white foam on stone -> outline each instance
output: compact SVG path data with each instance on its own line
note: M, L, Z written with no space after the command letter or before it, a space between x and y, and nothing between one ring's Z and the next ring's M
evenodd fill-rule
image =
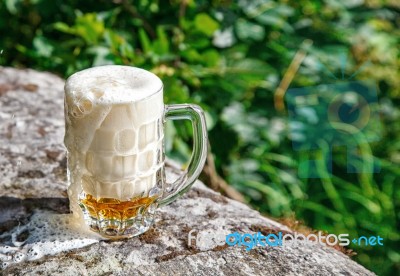
M18 226L10 231L0 235L2 239L8 238L9 245L0 244L0 270L12 265L26 261L31 261L36 260L48 255L54 255L58 253L80 248L99 242L103 238L89 230L78 220L70 214L61 215L42 211L36 211L31 217L29 221L26 225ZM20 239L22 235L27 238L21 242Z

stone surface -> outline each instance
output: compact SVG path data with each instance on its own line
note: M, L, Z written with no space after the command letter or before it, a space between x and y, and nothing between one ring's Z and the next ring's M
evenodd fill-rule
M86 247L45 257L35 261L18 263L5 268L0 274L9 275L198 275L374 275L340 252L330 247L311 242L290 243L284 247L257 247L247 252L243 247L222 245L218 239L236 231L247 233L262 230L263 234L280 231L291 232L285 226L263 217L257 212L242 204L226 198L197 182L189 192L175 202L159 210L154 227L146 233L136 238L120 241L100 241ZM64 130L63 111L63 80L49 73L41 73L30 70L19 70L8 68L0 68L0 245L11 241L1 236L14 228L27 223L34 210L47 210L61 214L68 213L65 148L62 143ZM179 173L176 166L169 166L167 170L169 178ZM188 245L188 235L191 229L198 240ZM218 242L209 239L213 235Z

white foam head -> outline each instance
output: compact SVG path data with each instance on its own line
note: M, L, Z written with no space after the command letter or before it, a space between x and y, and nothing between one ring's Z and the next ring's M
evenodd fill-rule
M130 66L114 65L106 65L91 68L80 71L70 76L67 80L65 87L66 95L73 97L78 95L76 94L84 95L93 93L95 97L92 99L95 104L113 104L135 102L149 97L162 89L162 81L154 74L146 70Z
M164 109L163 104L162 82L157 76L150 72L143 69L128 66L112 65L108 65L90 68L83 70L74 74L67 79L65 86L65 95L66 123L69 128L65 141L68 148L73 144L78 149L86 151L91 143L96 130L100 127L102 123L114 126L115 130L122 130L126 128L132 123L139 130L140 126L153 121L160 116ZM130 109L130 112L126 113L126 108Z

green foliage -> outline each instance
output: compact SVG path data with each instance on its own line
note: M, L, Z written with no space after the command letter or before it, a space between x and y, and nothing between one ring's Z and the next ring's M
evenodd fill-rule
M198 0L148 1L115 1L7 0L0 3L0 28L2 35L0 61L2 65L29 67L52 71L65 77L87 67L106 64L122 64L147 68L161 77L165 85L165 99L167 103L193 102L201 105L206 111L210 139L218 170L231 184L245 195L250 203L261 211L277 217L294 214L312 227L338 234L346 232L353 236L379 235L385 239L384 247L354 248L358 253L357 260L379 274L395 275L400 273L399 234L399 220L400 190L395 187L400 181L400 111L397 106L400 102L399 6L393 1L345 1L271 0L208 1ZM307 55L290 87L298 87L335 82L330 72L341 77L341 56L344 51L349 51L345 75L349 77L360 68L359 74L354 79L371 79L378 84L383 126L381 141L371 144L373 154L381 161L382 169L380 174L372 175L364 174L354 175L346 173L346 151L340 148L334 151L334 174L333 178L301 179L296 175L300 162L324 152L299 153L293 150L288 130L287 114L276 111L274 104L274 93L295 55L307 39L314 43L306 49ZM185 124L175 126L167 124L167 150L175 158L186 161L190 154L190 127ZM320 165L318 172L320 176L327 176L327 169Z

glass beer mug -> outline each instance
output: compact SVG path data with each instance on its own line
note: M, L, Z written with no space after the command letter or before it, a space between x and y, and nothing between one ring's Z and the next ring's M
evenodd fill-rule
M200 173L205 162L207 147L207 135L204 114L199 106L190 104L163 105L163 85L161 80L154 74L145 70L128 66L108 65L90 68L76 73L67 79L65 86L65 112L66 128L64 141L68 152L68 194L70 201L70 208L76 217L82 220L94 231L107 238L122 238L136 236L146 231L151 226L156 208L171 202L190 188ZM164 124L166 119L190 119L193 127L193 153L187 169L174 183L166 183L164 163Z

